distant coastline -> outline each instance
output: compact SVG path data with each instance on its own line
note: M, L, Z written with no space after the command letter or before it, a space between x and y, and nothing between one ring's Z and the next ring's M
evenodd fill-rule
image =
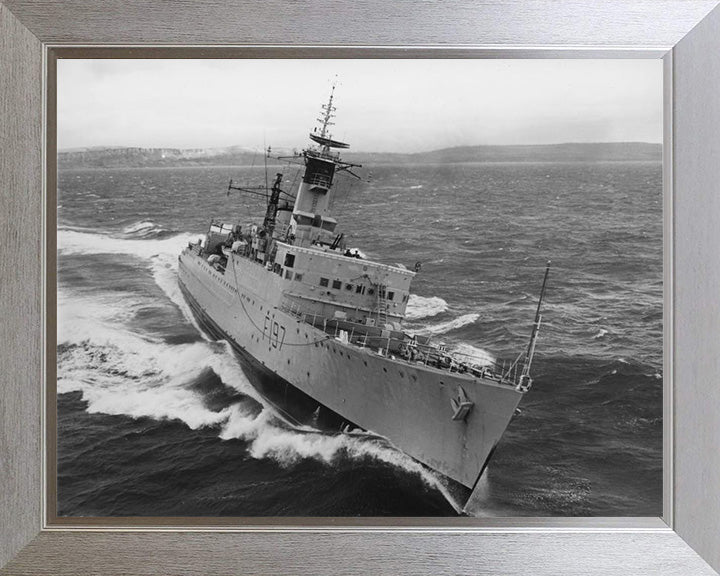
M405 154L401 153L349 152L344 155L345 160L369 166L384 164L495 162L578 162L601 161L662 161L662 144L631 142L614 143L570 143L539 145L492 145L455 147L426 152ZM224 148L190 149L120 147L98 147L82 149L61 150L58 154L58 169L207 166L246 166L263 164L263 153L235 146ZM293 150L273 150L273 155L292 156Z

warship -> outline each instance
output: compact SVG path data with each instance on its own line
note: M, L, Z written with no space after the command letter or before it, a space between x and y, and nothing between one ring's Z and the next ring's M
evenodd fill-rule
M367 259L359 249L351 248L330 212L334 181L338 174L361 166L341 160L339 151L350 146L333 138L329 130L335 116L334 87L310 136L311 144L293 157L305 169L295 193L282 190L282 172L263 192L230 184L228 189L268 194L263 224L245 225L212 220L206 236L189 244L179 255L178 277L181 290L202 328L214 338L228 340L242 365L254 374L251 381L271 404L297 424L333 422L345 433L358 429L384 438L403 453L471 490L470 498L519 403L532 384L530 370L541 320L541 307L548 272L546 268L529 343L512 362L478 364L423 335L404 330L403 323L414 277L420 266L388 265Z

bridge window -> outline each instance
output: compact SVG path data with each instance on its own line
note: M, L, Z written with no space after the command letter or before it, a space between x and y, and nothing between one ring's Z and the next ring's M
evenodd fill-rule
M293 216L299 226L300 225L310 225L312 222L313 218L308 216L296 214Z
M389 291L387 297L389 300L393 300L394 298L394 293L393 291Z
M292 279L293 274L292 271L288 270L285 270L285 279Z
M342 282L338 280L334 280L332 286L333 289L337 289L338 290L341 288L342 284Z
M328 287L329 283L329 279L325 278L320 278L320 286L323 287Z
M284 264L287 267L292 267L294 266L295 256L294 254L286 254Z
M302 281L303 277L304 276L300 273L295 273L294 280L300 282Z
M351 291L353 290L353 285L351 284L346 284L346 290Z
M356 288L356 293L361 294L363 291L363 286L359 285L357 285Z
M368 294L372 296L373 294L374 296L374 290L375 289L371 288L368 290Z

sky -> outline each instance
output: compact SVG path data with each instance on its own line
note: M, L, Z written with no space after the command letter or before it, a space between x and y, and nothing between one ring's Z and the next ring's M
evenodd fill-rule
M410 153L468 145L538 144L572 142L662 141L662 62L658 60L509 59L315 60L84 60L61 59L58 63L58 149L106 146L177 148L208 148L238 145L252 149L304 147L335 82L336 119L331 131L334 138L349 142L353 151Z

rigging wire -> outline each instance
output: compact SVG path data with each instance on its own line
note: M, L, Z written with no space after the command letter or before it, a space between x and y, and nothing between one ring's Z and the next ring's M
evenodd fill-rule
M297 169L291 185L290 188L291 192L294 189L297 178L300 173L301 169ZM295 199L295 195L294 197L291 193L284 193L286 194L292 198ZM288 167L290 165L289 161L288 163Z
M266 141L264 135L264 159L265 181L265 189L266 203L269 204L268 191L269 186L268 183L268 175L267 158L270 150L266 146Z
M351 180L349 185L347 189L342 196L337 199L340 200L339 207L335 201L333 208L337 207L337 214L338 218L342 215L344 215L344 209L346 208L348 199L352 194L355 181Z

